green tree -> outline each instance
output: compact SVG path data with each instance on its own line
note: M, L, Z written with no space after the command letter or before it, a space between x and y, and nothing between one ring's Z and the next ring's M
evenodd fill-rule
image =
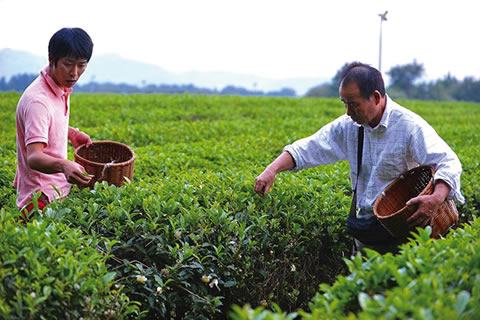
M447 100L454 100L455 93L459 88L461 84L456 78L449 74L444 78L425 85L427 93L426 91L425 99L446 101Z
M465 77L464 80L460 85L458 89L454 94L454 98L457 100L469 101L480 102L480 80L476 80L472 77Z
M424 68L423 64L419 64L414 60L412 63L404 65L394 66L386 73L390 76L391 84L389 88L393 91L403 91L408 98L418 98L416 94L416 88L415 83L424 73Z

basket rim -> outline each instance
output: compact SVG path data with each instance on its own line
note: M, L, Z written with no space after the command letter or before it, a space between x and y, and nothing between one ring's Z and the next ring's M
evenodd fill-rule
M122 166L122 167L130 164L134 162L136 156L132 148L131 148L127 145L126 144L115 141L109 140L102 140L98 141L92 141L92 145L95 144L112 144L121 146L127 149L131 152L132 156L129 160L123 162L115 163L110 164L110 167L118 167ZM79 150L85 147L86 145L87 144L82 144L75 149L74 153L74 157L81 159L83 161L89 165L96 166L104 166L107 164L105 163L97 162L86 159L78 154Z
M384 220L392 217L402 213L406 210L415 206L411 205L409 206L405 205L400 209L394 212L389 215L379 215L377 212L378 206L386 192L390 190L397 182L403 178L403 176L422 168L426 168L430 169L432 175L429 182L425 187L417 196L425 195L430 186L432 185L434 180L435 170L432 166L428 165L421 165L416 167L415 167L406 171L402 173L390 183L385 188L377 197L374 203L373 210L376 217L380 220Z

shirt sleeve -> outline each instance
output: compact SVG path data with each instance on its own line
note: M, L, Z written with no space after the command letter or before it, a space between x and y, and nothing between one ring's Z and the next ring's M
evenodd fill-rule
M442 180L446 182L451 188L448 198L464 203L464 198L460 189L460 178L462 171L461 163L457 156L454 152L448 145L436 132L430 125L426 124L420 127L412 137L411 149L414 157L418 163L433 166L435 170L434 181Z
M25 146L30 144L39 142L43 143L48 144L49 129L51 122L51 114L48 108L42 103L37 101L33 101L25 107L23 118L24 122L25 133L24 138Z
M314 134L308 137L298 140L292 144L286 146L283 151L289 152L295 162L296 167L290 171L297 171L313 167L318 165L334 163L343 160L347 160L346 143L345 144L346 133L346 129L342 124L341 117L323 127Z

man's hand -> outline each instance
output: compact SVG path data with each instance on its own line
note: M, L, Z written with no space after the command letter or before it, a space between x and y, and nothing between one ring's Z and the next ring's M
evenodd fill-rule
M414 205L418 205L417 210L406 220L410 228L419 227L424 227L430 224L434 213L436 212L448 195L450 191L450 187L447 183L442 180L436 181L434 192L430 195L426 195L418 196L407 201L406 205L409 206Z
M407 220L409 228L420 227L425 227L430 224L432 218L434 213L440 206L443 201L438 202L433 195L424 195L413 198L407 202L408 206L418 205L417 209Z
M293 169L295 166L295 162L291 155L287 152L284 152L278 157L269 165L266 168L256 179L254 190L262 197L269 192L274 182L276 174L283 171Z
M92 144L91 138L85 133L77 129L70 127L69 128L69 132L68 136L70 141L75 149L80 146L85 144L87 148L88 147Z
M71 161L65 160L63 164L63 173L65 176L67 181L72 184L76 184L80 186L84 186L88 184L92 178L90 175L85 175L85 171L84 167L77 163Z
M263 197L264 195L265 194L269 192L274 182L276 174L273 170L268 167L256 178L255 188L254 186L254 189L256 193Z

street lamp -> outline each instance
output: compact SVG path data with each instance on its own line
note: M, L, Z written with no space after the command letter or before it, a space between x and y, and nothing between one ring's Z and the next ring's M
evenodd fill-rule
M386 11L382 14L377 14L379 15L381 20L380 21L380 31L379 48L379 66L378 68L381 73L381 65L382 47L382 25L383 21L387 21L386 14L387 16L388 11Z

